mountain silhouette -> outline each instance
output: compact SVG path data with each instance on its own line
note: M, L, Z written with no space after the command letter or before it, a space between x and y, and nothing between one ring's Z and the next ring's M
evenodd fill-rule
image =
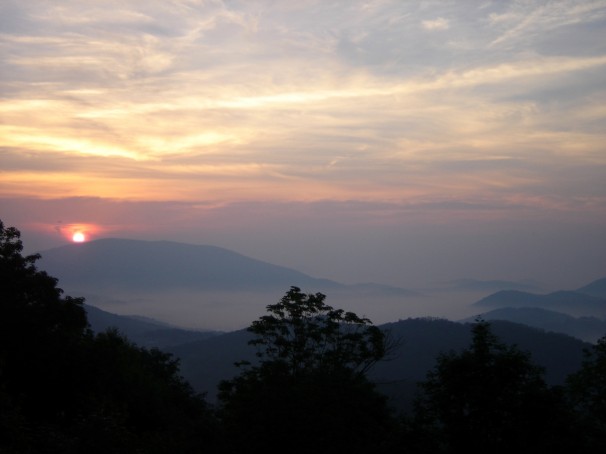
M131 341L142 347L163 349L193 341L205 339L221 333L212 331L201 331L187 330L171 326L156 320L134 316L123 316L111 313L89 305L85 304L84 307L87 313L87 317L91 330L96 333L104 332L109 329L116 329Z
M606 316L606 298L601 296L602 287L605 285L606 280L593 281L592 283L575 291L565 290L558 291L547 294L538 294L515 290L502 290L487 296L474 303L475 306L491 308L520 307L532 308L530 307L540 308L558 311L571 315L594 315L600 317Z
M67 286L86 287L92 285L97 287L135 290L140 289L147 291L151 289L238 290L275 288L282 291L293 285L325 290L350 288L354 290L414 296L415 292L402 288L372 283L346 285L328 279L316 278L295 270L254 259L220 247L204 245L193 245L170 241L148 241L124 239L101 239L84 243L66 245L41 252L40 267L50 274L59 278L61 283Z
M60 285L69 295L85 297L88 304L119 315L140 314L189 329L230 331L245 326L264 312L266 305L276 301L292 286L300 287L305 292L321 292L329 295L336 306L345 306L359 312L370 306L375 313L388 314L394 306L401 306L402 299L419 294L403 288L370 283L348 285L325 279L313 277L295 270L254 259L220 247L187 244L170 241L147 241L124 239L102 239L84 243L70 244L41 252L40 268L59 279Z
M515 282L517 281L495 280L460 279L448 282L447 287L452 289L478 291L487 292L491 291L493 292L503 290L534 291L539 290L539 284L529 281Z
M534 307L506 307L489 311L481 314L482 319L489 321L496 320L503 320L523 324L548 331L566 334L588 342L595 342L600 338L606 335L606 320L601 319L594 317L574 317L560 312ZM473 322L474 317L463 319L462 322Z
M418 381L423 380L427 372L434 366L438 355L452 350L458 351L467 347L471 340L470 324L457 323L443 319L427 318L415 318L379 325L391 338L399 340L397 347L389 353L387 360L378 363L371 371L369 376L392 401L393 405L403 409L409 408ZM217 384L222 379L229 379L240 372L234 363L241 360L256 362L255 348L247 345L253 335L245 330L239 330L168 348L171 352L181 359L181 373L199 392L207 392L210 400L214 399ZM520 324L504 321L490 322L494 333L505 343L518 345L522 350L531 352L533 361L546 368L546 378L550 384L563 384L566 376L579 368L583 357L583 349L589 347L588 343L563 334L551 333Z
M600 298L606 298L606 278L602 278L594 281L589 284L582 287L576 290L577 292Z
M41 267L60 279L62 284L86 286L92 284L111 288L134 289L178 289L231 290L267 287L288 288L294 281L304 285L326 287L339 286L336 282L314 278L294 270L253 259L219 247L203 245L192 245L169 241L147 241L123 239L102 239L78 244L70 244L42 252Z

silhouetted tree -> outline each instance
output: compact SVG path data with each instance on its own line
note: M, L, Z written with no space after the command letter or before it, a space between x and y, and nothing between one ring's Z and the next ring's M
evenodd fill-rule
M179 362L169 354L156 349L149 350L132 344L115 330L109 330L90 339L84 353L82 379L88 385L79 405L77 423L81 434L78 447L83 452L128 452L133 450L147 453L198 452L203 446L208 453L215 447L219 430L213 415L205 401L179 376ZM114 436L107 439L106 432L117 431L120 438L117 443Z
M295 376L320 369L325 371L341 368L346 368L359 373L365 373L373 364L382 359L386 352L385 335L380 329L372 325L369 319L360 317L353 313L333 308L325 303L325 295L320 293L312 294L303 294L298 287L292 287L278 303L267 306L269 314L252 323L249 331L258 336L249 343L260 348L257 354L262 363L283 363L290 375Z
M13 227L6 228L0 220L0 381L6 395L11 395L11 406L29 418L38 418L42 421L56 418L65 407L65 397L76 385L77 376L72 358L87 330L86 314L82 306L83 299L63 296L56 279L37 269L34 263L41 257L37 254L25 256L21 254L23 247L18 230Z
M573 443L569 437L567 411L560 393L549 388L544 381L542 369L531 362L529 355L513 346L504 345L492 334L489 324L480 321L472 327L473 339L469 348L459 353L442 354L437 360L437 364L421 385L422 393L416 403L415 421L408 433L419 445L414 447L420 452L490 452L494 453L517 452L540 452L557 447L564 448Z
M389 434L391 419L384 397L376 392L372 383L367 380L365 372L386 354L385 335L367 319L326 305L323 293L305 294L293 286L277 304L266 306L269 314L252 323L249 330L257 336L249 344L258 347L259 364L244 364L242 373L233 379L221 382L219 397L222 404L222 416L233 443L234 452L262 450L268 452L286 451L295 453L350 452L380 452Z
M6 228L0 220L0 452L15 453L120 453L124 452L161 453L211 451L216 445L218 427L208 406L179 375L178 362L169 355L158 350L138 348L114 331L95 335L89 330L82 298L65 297L55 278L36 268L37 255L23 256L19 230L12 227Z
M598 452L606 446L606 336L599 339L592 349L585 351L585 357L581 369L576 373L568 377L567 384L568 395L579 418L580 425L583 429L587 452Z

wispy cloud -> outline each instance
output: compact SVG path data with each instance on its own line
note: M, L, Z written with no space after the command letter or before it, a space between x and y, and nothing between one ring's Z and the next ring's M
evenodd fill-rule
M529 42L543 33L553 32L558 29L573 26L577 24L583 24L588 25L606 20L606 14L603 3L599 1L563 0L551 2L513 2L510 10L504 13L490 13L489 18L490 24L502 30L502 32L490 45L502 44L508 41L515 41L524 40Z
M517 207L521 216L533 210L542 213L603 213L606 188L594 177L583 179L580 174L606 165L604 150L606 43L606 5L602 1L466 2L337 1L273 2L137 1L40 3L8 0L1 7L0 51L3 55L0 143L0 193L3 197L48 198L84 197L145 203L157 200L174 203L220 207L259 203L276 208L292 203L316 205L334 202L356 222L365 217L359 206L383 206L380 218L402 220L413 213L469 212L469 217L506 215Z

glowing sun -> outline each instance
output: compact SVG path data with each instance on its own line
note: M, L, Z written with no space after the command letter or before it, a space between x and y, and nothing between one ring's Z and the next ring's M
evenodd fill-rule
M86 238L83 232L75 232L72 236L72 241L78 243L84 242Z

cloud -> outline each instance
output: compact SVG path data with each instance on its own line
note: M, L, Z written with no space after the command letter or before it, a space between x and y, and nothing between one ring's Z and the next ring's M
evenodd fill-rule
M422 21L422 27L426 30L432 31L435 30L446 30L450 28L449 20L444 18L440 17L433 20L426 20Z
M0 35L3 59L0 140L0 195L34 201L35 206L61 206L66 222L102 222L129 204L161 203L162 216L197 225L229 223L243 235L244 224L238 213L252 220L255 211L268 214L285 213L282 227L288 231L289 219L327 218L344 229L355 226L406 225L411 221L445 223L467 217L476 220L539 217L546 219L604 219L604 188L593 170L604 167L605 72L606 6L598 1L485 2L481 3L376 1L300 2L210 2L178 1L46 2L3 2L0 20L11 19ZM91 220L68 219L67 213L83 209L83 205L95 207L103 215ZM62 205L51 200L72 200ZM90 200L113 201L100 205Z
M490 24L501 30L501 34L491 42L491 46L502 45L511 45L515 42L528 41L544 33L552 33L556 30L580 24L588 25L593 22L603 22L606 17L603 3L599 1L564 0L551 2L517 2L513 4L511 9L504 13L490 13L489 18Z

